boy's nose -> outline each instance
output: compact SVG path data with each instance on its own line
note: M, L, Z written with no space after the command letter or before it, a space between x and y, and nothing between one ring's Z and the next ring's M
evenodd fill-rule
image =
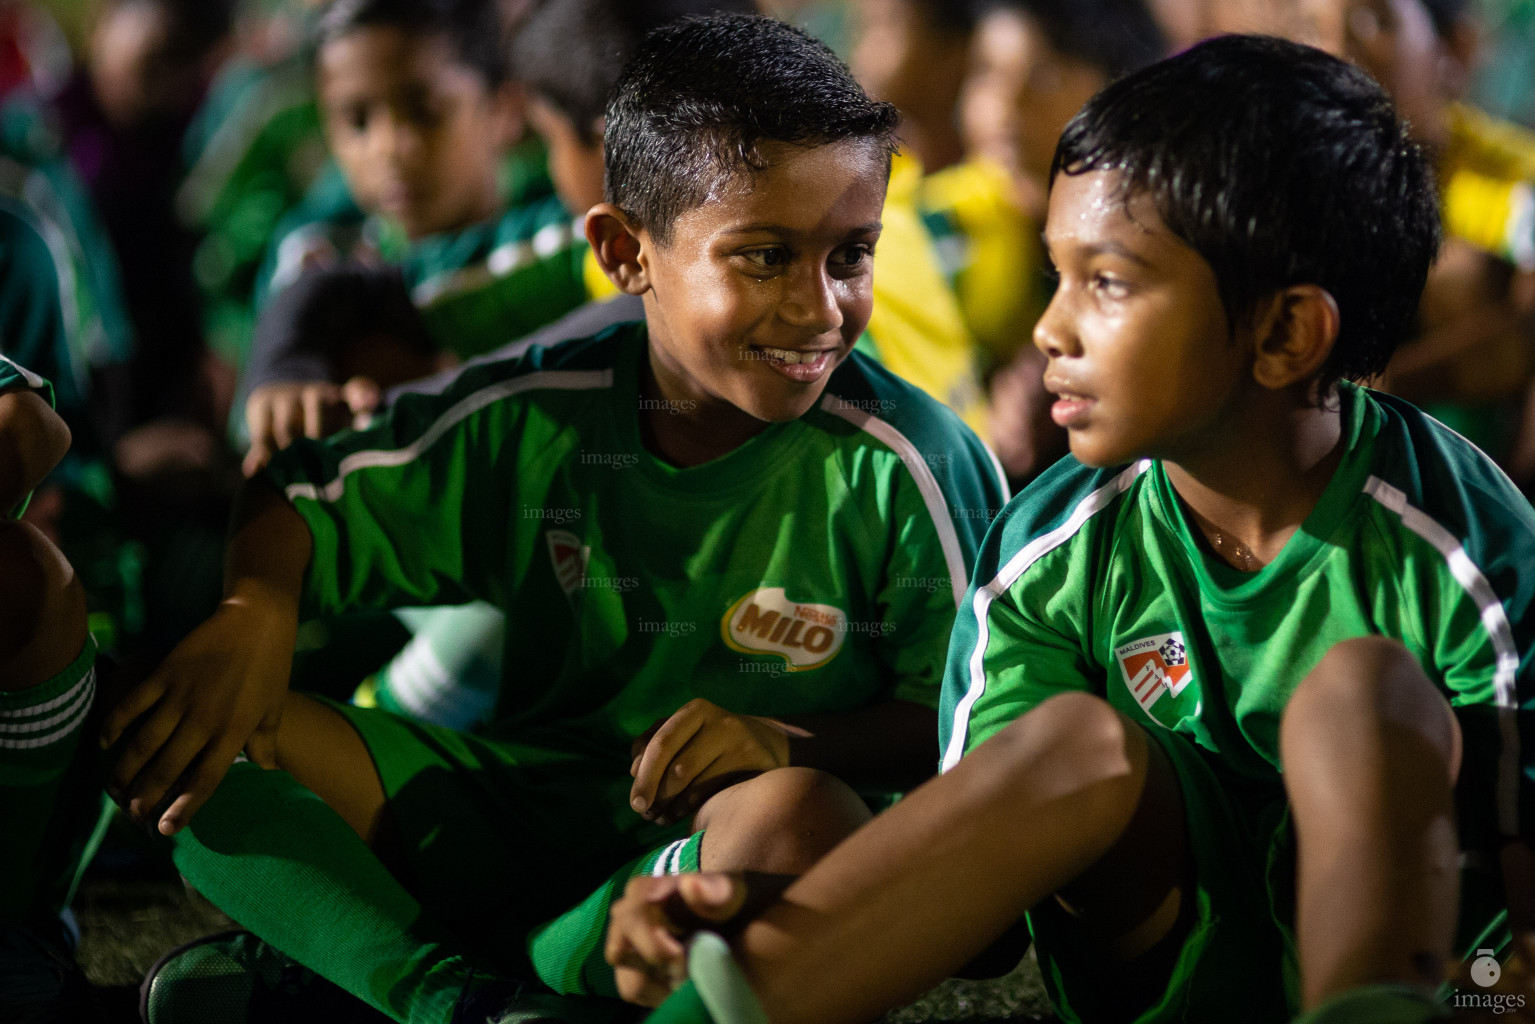
M1035 324L1033 332L1033 343L1041 352L1050 357L1072 354L1076 354L1077 345L1069 328L1069 319L1062 308L1059 291Z
M780 316L785 322L815 334L826 334L842 326L843 317L836 290L838 283L823 268L807 269L803 272L793 275L793 279L780 307Z

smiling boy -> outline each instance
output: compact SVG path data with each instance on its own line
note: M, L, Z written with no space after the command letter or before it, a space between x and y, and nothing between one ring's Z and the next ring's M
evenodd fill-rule
M229 550L226 602L108 718L106 740L122 742L114 780L129 811L175 835L177 864L196 887L270 944L401 1020L446 1020L465 991L484 1021L507 991L470 982L488 973L538 977L560 993L615 994L600 951L609 899L633 873L703 866L800 871L868 815L862 799L906 789L931 771L936 702L949 629L981 528L1003 501L994 462L952 413L851 350L867 321L895 112L868 99L828 50L779 22L741 16L684 21L650 35L621 81L607 116L608 199L586 216L587 238L613 283L644 300L647 321L468 372L442 396L405 396L376 428L293 446L247 492ZM285 692L298 611L460 602L472 597L507 610L506 680L493 724L475 736ZM150 1002L174 998L174 970L151 981ZM229 763L241 748L270 771Z
M1420 1021L1441 1015L1434 997L1454 956L1492 944L1499 909L1528 929L1517 862L1528 855L1531 757L1521 745L1531 660L1535 514L1478 450L1407 404L1347 382L1379 371L1406 330L1440 237L1432 170L1378 87L1361 72L1316 50L1273 39L1231 36L1209 42L1106 88L1069 124L1057 151L1045 238L1060 284L1034 335L1073 453L1017 497L989 533L952 639L941 719L944 773L842 843L738 935L737 956L773 1024L870 1020L954 971L1026 915L1058 1017L1075 1021ZM672 918L676 895L708 919L734 917L745 887L711 878L636 880L614 911L608 953L626 997L651 1004L667 994L687 929ZM691 989L662 1007L668 1020L698 1015Z

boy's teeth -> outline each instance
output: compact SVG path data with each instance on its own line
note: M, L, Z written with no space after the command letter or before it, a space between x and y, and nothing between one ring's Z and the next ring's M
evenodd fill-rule
M772 358L776 358L788 365L795 365L801 362L802 354L795 351L764 347L763 351ZM812 358L812 354L806 353L803 357L807 362Z

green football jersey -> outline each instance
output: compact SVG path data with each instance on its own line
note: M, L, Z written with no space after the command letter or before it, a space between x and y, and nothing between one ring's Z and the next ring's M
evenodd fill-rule
M640 370L648 348L644 324L621 324L593 338L531 351L520 360L475 366L441 396L405 395L375 428L289 447L267 471L310 526L315 546L306 588L307 613L484 600L507 611L502 690L489 735L596 759L627 773L630 740L696 696L741 713L779 715L846 711L893 698L936 707L950 628L984 527L1006 499L1000 471L984 446L950 411L855 351L833 375L821 402L799 420L771 425L741 447L705 465L680 470L655 457L640 441Z
M1068 457L1014 499L987 537L952 641L939 723L945 767L1052 694L1071 689L1093 692L1145 727L1176 730L1212 756L1234 780L1267 788L1279 783L1279 720L1295 688L1333 645L1348 638L1379 634L1402 642L1452 704L1463 729L1466 751L1459 793L1463 839L1479 848L1528 829L1535 765L1522 736L1530 722L1535 617L1528 614L1535 584L1535 512L1499 469L1465 440L1402 401L1345 384L1340 390L1346 454L1314 510L1274 561L1256 573L1240 573L1203 550L1160 462L1147 460L1126 468L1093 471Z

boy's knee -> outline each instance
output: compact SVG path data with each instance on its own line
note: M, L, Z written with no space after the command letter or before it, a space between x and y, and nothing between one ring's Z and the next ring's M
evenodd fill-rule
M1100 697L1075 691L1050 697L1003 729L985 745L998 748L993 753L1003 759L1001 775L1026 772L1037 778L1040 765L1047 765L1050 774L1063 785L1076 788L1128 778L1138 781L1145 769L1147 740L1143 732Z
M865 803L847 784L825 771L793 766L766 772L717 794L700 811L694 824L706 832L700 852L701 867L706 870L750 870L777 873L801 873L871 816Z
M1459 761L1460 731L1449 705L1409 651L1400 642L1371 635L1336 643L1298 685L1283 713L1280 730L1281 758L1287 763L1328 761L1337 753L1357 749L1362 743L1390 743L1389 737L1413 737L1415 748L1443 759L1453 775Z
M67 667L79 654L87 639L87 611L84 590L65 557L38 529L24 522L0 519L0 690L24 689L42 683Z

